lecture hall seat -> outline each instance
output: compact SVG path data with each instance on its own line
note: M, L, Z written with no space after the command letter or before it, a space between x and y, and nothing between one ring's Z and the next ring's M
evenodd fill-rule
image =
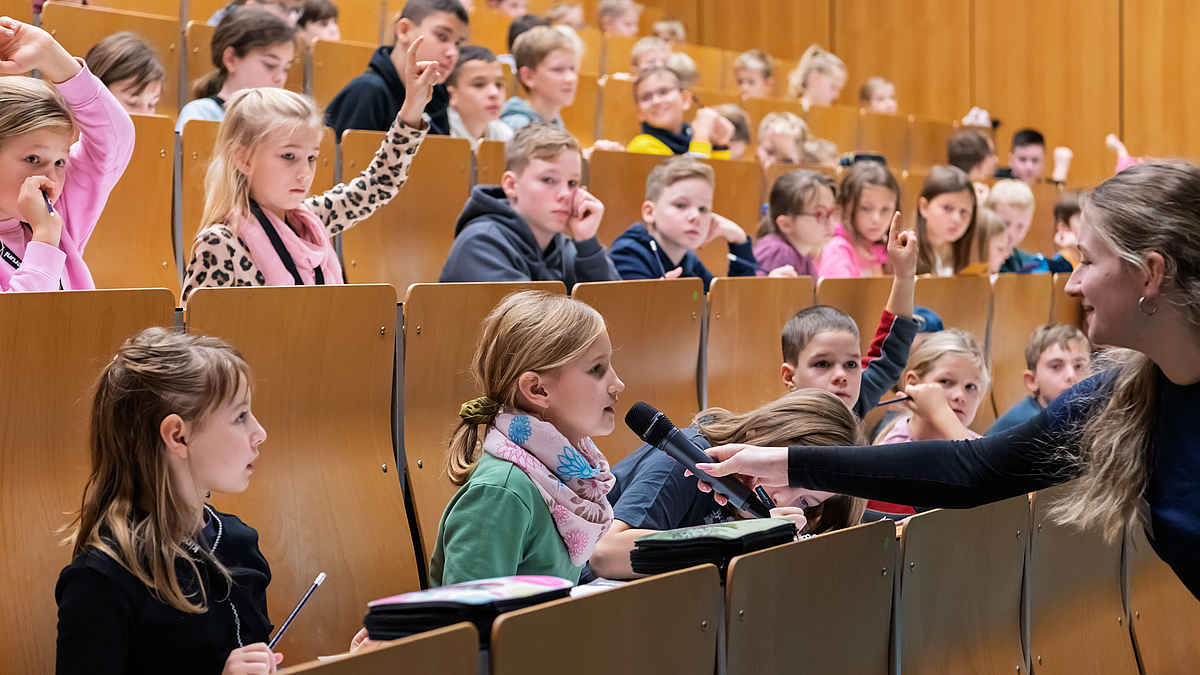
M1066 324L1075 326L1086 332L1082 303L1080 299L1067 294L1066 285L1070 277L1070 273L1058 273L1053 276L1052 303L1050 324Z
M4 524L0 529L0 550L7 552L0 568L0 617L4 624L0 647L0 672L42 674L54 672L56 608L53 598L58 572L71 561L71 550L61 544L60 527L69 525L80 504L91 466L88 438L92 399L97 376L127 338L150 326L174 326L174 297L166 289L140 289L28 293L0 293L0 316L21 319L0 322L0 389L9 393L0 409L0 490L5 499Z
M534 289L561 294L567 291L560 281L527 283L478 283L416 284L408 288L404 303L403 442L408 482L423 554L427 562L431 558L442 513L458 487L451 484L445 472L445 459L449 441L459 420L457 413L463 403L482 395L469 371L481 334L480 323L504 297L517 290Z
M633 46L640 38L636 36L627 36L611 34L601 36L601 41L603 53L602 70L601 74L608 75L615 73L632 73L632 67L631 59Z
M993 283L994 314L988 348L995 374L991 389L992 398L998 415L1003 415L1012 406L1030 395L1022 376L1026 368L1025 347L1034 330L1046 324L1043 319L1051 312L1052 281L1050 274L1000 274Z
M858 132L859 113L856 107L844 105L824 106L813 105L808 111L805 117L812 134L818 138L832 142L837 148L838 153L843 153L853 150L857 144Z
M909 115L910 150L909 155L909 169L914 172L925 174L934 166L946 164L948 160L947 145L955 130L953 124L946 120Z
M895 174L905 170L909 163L908 153L909 141L908 131L909 127L907 118L901 116L872 113L860 110L858 141L854 151L881 155L886 158L888 168Z
M868 351L881 317L881 312L886 305L893 281L891 276L881 277L834 278L822 278L817 282L815 304L830 306L850 316L858 326L861 352L864 357Z
M410 675L478 675L480 658L478 632L473 624L464 622L383 643L379 648L331 662L312 661L278 671L278 675L375 675L379 673L403 673Z
M675 51L685 54L693 59L700 74L696 86L714 90L722 90L724 86L724 80L725 50L714 47L685 43L680 43L675 46Z
M1039 181L1031 186L1034 196L1035 209L1033 219L1029 230L1024 240L1018 247L1026 252L1043 254L1049 260L1058 252L1058 246L1054 243L1055 226L1053 208L1062 191L1057 184Z
M783 326L798 311L812 305L814 296L814 281L812 277L766 279L743 277L725 277L713 280L708 293L708 331L706 345L706 405L721 407L737 412L747 412L786 393L782 380L780 342Z
M1200 642L1195 639L1200 633L1200 601L1191 594L1168 565L1160 559L1151 547L1142 526L1136 524L1127 535L1124 554L1128 583L1127 589L1129 610L1132 616L1132 632L1144 675L1167 675L1180 672L1182 664L1200 664Z
M483 141L475 154L476 175L474 184L498 185L504 172L506 146L504 142L498 141Z
M645 401L662 411L680 428L688 427L698 410L698 365L701 354L701 334L705 297L702 282L697 278L669 280L646 280L582 283L572 289L572 296L594 307L606 320L613 351L612 366L626 386L616 405L616 426L611 436L592 438L613 466L643 443L623 422L625 415L634 402Z
M267 592L272 623L279 627L321 571L328 575L322 589L311 597L303 615L294 622L278 647L296 663L344 651L361 625L367 602L422 587L395 459L391 423L397 312L395 289L385 285L324 286L197 289L189 298L186 317L188 333L221 337L241 351L254 376L253 412L267 432L249 488L241 494L213 496L215 508L235 514L259 532L259 545L274 575Z
M345 41L346 40L333 41L318 39L311 45L311 94L319 110L323 111L342 89L352 80L367 70L369 62L377 47L368 43Z
M565 127L576 139L581 148L589 148L597 139L597 117L600 106L600 87L596 76L587 74L579 74L576 96L572 105L565 107L561 112ZM617 141L623 144L628 141Z

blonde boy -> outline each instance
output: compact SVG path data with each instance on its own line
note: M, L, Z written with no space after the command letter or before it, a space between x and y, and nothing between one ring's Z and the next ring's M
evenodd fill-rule
M574 102L578 81L578 72L583 48L581 40L571 29L559 26L537 26L521 34L514 43L512 49L516 65L519 89L526 94L526 98L514 96L506 101L501 112L500 120L515 130L533 123L547 122L564 128L560 110Z
M643 6L631 0L601 0L598 7L598 26L603 34L609 34L629 36L636 36L639 32L639 21Z
M631 50L630 77L635 79L640 71L656 67L666 67L672 54L671 46L662 39L655 37L644 37L636 42Z
M1039 264L1039 257L1019 249L1031 226L1035 208L1034 195L1028 184L1016 179L1002 179L991 187L984 205L997 213L1005 223L1012 252L1001 267L999 272L1017 272L1028 271Z
M741 53L734 62L734 70L739 91L743 99L770 97L774 89L773 70L773 61L767 54L756 49Z

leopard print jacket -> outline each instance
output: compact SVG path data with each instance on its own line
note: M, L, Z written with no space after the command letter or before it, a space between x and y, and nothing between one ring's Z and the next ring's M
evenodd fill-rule
M340 184L323 193L307 199L302 203L322 220L330 238L367 217L397 194L407 179L411 163L429 129L419 130L406 125L397 117L372 161L364 171L347 184ZM266 286L265 278L255 263L246 244L226 223L209 225L197 234L185 273L182 296L185 303L192 290L201 287Z

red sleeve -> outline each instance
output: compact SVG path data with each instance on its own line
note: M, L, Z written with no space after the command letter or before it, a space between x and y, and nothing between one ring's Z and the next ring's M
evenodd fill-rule
M862 358L862 367L866 368L869 363L882 355L882 346L886 338L890 335L896 316L886 309L883 309L879 325L873 338L867 355Z

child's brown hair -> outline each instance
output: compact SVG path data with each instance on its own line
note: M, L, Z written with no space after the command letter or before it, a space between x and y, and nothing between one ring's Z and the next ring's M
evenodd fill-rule
M972 182L966 172L952 166L934 166L922 185L921 198L930 202L939 195L966 191L970 196L972 207L971 219L965 232L952 246L954 257L953 268L956 274L970 264L977 228L977 210L976 197ZM917 274L933 273L935 269L935 253L929 243L926 218L918 210L916 221L916 230L919 244Z
M1085 334L1076 327L1068 324L1044 325L1035 329L1028 339L1025 351L1025 355L1027 366L1030 371L1035 371L1041 356L1046 350L1053 346L1058 346L1065 350L1069 350L1075 345L1081 344L1086 352L1091 352L1091 343Z
M851 236L855 242L865 246L877 243L865 241L857 225L857 213L864 189L869 186L883 187L891 191L895 196L895 202L892 211L898 210L901 203L901 195L899 183L883 163L877 161L863 160L856 162L846 171L836 192L838 204L841 210L843 227L847 234Z
M149 84L162 81L165 76L164 67L152 48L133 32L118 32L105 38L90 48L85 57L88 68L106 87L112 87L115 83L132 79L130 93L135 96L140 95Z
M820 172L803 169L796 169L779 176L773 184L768 197L768 209L755 236L760 239L766 236L779 233L777 222L778 216L793 216L802 213L806 204L814 198L822 186L828 188L837 196L837 186L833 179Z

